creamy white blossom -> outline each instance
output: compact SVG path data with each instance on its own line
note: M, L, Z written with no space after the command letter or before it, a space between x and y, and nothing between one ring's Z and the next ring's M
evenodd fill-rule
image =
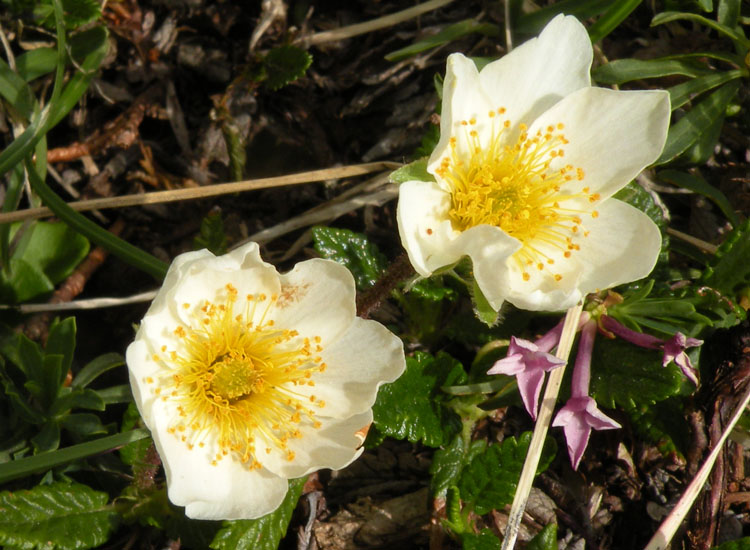
M479 71L471 60L460 54L449 55L443 90L440 139L427 164L436 181L410 181L401 185L397 216L401 240L417 273L426 277L468 255L472 259L475 280L493 308L497 309L506 301L528 310L561 310L576 304L584 294L647 276L656 262L661 242L659 230L643 212L611 197L658 157L665 142L670 114L669 97L665 91L616 91L590 86L592 47L586 30L573 16L554 17L541 34Z
M126 355L135 400L145 424L149 427L166 471L169 500L186 508L188 517L207 519L257 518L276 509L288 490L288 480L321 468L343 468L359 456L366 431L372 420L372 407L379 384L396 379L406 368L401 340L378 323L356 317L354 280L348 270L333 261L315 259L299 263L289 273L279 274L273 266L261 260L257 244L251 243L219 258L205 250L183 254L174 260Z

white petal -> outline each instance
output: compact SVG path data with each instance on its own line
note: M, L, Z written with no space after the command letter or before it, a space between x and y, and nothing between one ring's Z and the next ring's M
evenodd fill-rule
M313 395L325 401L325 408L319 409L321 413L334 418L344 418L364 412L370 408L375 400L379 386L383 383L393 381L403 373L405 364L402 341L382 325L374 321L356 318L347 332L331 346L325 348L320 355L326 364L326 371L313 375L314 387L300 386L294 390L306 397Z
M345 332L354 320L356 314L354 280L350 272L343 266L331 260L313 259L299 263L289 272L280 276L281 288L281 298L271 314L277 327L298 331L302 337L320 336L324 347L333 342Z
M648 275L655 265L661 246L661 235L657 226L642 211L615 199L609 199L598 207L599 217L585 222L585 228L590 231L589 236L580 240L581 250L575 254L585 269L579 284L582 293L589 293L639 279Z
M520 242L507 234L497 227L488 225L479 225L462 232L451 244L451 251L457 256L468 255L472 260L475 280L493 309L498 310L505 299L510 285L510 275L508 267L509 259L521 246Z
M186 507L186 516L196 519L250 519L262 516L276 509L284 498L288 488L287 480L274 475L269 470L250 470L230 455L217 462L215 466L210 463L217 450L208 436L205 440L206 446L202 449L197 446L190 450L174 436L166 432L173 414L169 409L169 404L158 401L154 408L154 425L151 429L155 444L164 465L167 477L169 499L175 504Z
M665 142L670 115L669 94L664 91L616 91L600 88L585 88L569 95L543 114L529 129L530 136L549 125L564 124L563 133L570 143L564 146L565 156L552 162L551 170L567 164L583 169L585 174L583 182L576 182L578 186L585 185L605 199L626 185L645 167L658 158Z
M441 159L449 149L449 141L452 136L457 138L458 149L461 153L466 151L468 135L460 121L468 121L472 118L485 119L488 111L497 107L487 95L480 85L479 76L476 66L472 60L459 53L455 53L448 57L446 65L446 74L443 87L443 95L440 130L440 138L428 161L428 171L433 174Z
M131 387L135 402L146 425L152 425L152 409L155 397L153 393L154 385L147 382L148 377L157 381L162 367L159 362L153 360L154 350L149 346L148 341L139 334L136 338L128 347L126 351L126 362L128 366Z
M519 271L518 276L512 278L512 286L505 299L518 308L530 311L558 311L567 309L575 305L582 298L582 294L576 284L579 278L580 273L567 273L560 282L556 281L547 273L537 276L530 270L533 279L527 282L522 279Z
M581 23L574 17L559 15L548 24L538 38L531 39L498 60L489 64L481 71L479 79L483 88L493 101L491 108L505 107L513 125L522 122L528 124L564 97L576 90L590 86L589 74L593 53L588 33Z
M198 251L184 253L177 256L171 263L161 287L150 307L149 312L167 307L170 302L170 297L175 287L182 278L185 271L195 262L210 259L215 257L210 251L203 249Z
M257 445L257 458L263 466L279 476L287 478L295 478L322 468L340 469L348 465L362 453L363 434L372 422L372 410L342 420L325 417L316 417L322 424L320 428L315 429L308 423L302 423L299 427L302 437L289 440L288 447L295 455L293 460L287 460L286 452L273 445L269 445L270 452L266 454L263 443L259 441Z
M399 232L403 246L407 252L412 265L417 272L424 277L428 277L436 270L456 262L460 258L450 248L448 244L458 234L452 227L447 215L451 205L450 195L433 182L410 181L402 184L399 189L399 198L397 210L397 217Z

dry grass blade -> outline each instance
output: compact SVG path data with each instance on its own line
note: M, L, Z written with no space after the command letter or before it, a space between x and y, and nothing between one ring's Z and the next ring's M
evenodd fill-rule
M551 421L566 365L564 365L551 371L546 385L544 394L527 454L519 480L509 514L507 526L502 545L502 550L513 550L517 538L519 528L539 462L547 432ZM556 357L567 362L577 330L582 309L582 303L571 308L567 311L559 344L557 345Z
M749 389L724 430L721 437L680 499L675 507L660 526L647 545L644 550L664 550L668 548L677 530L682 523L705 484L717 458L728 436L732 431L750 402L750 389Z
M198 199L240 192L290 185L295 185L363 175L387 170L392 171L402 165L398 163L384 161L317 170L282 176L256 179L191 188L79 201L68 203L71 208L79 212L97 209L117 208ZM30 219L37 219L54 215L47 207L41 207L0 214L0 224Z
M27 314L73 310L85 310L119 306L151 301L156 296L157 290L152 290L133 295L128 297L118 298L96 298L57 303L29 304L10 305L0 304L0 310L14 310L23 314Z
M309 46L346 39L359 35L364 34L395 25L416 17L420 15L444 6L452 2L454 0L430 0L414 7L365 22L318 33L308 37L303 37L298 40L298 43Z

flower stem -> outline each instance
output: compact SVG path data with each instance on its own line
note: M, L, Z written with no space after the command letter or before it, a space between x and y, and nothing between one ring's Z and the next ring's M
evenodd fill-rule
M393 289L401 282L415 274L414 270L406 253L402 253L387 269L386 271L369 290L357 297L357 315L365 319L369 318L371 311L378 308L383 300L388 297Z
M677 530L682 523L706 482L716 460L723 447L727 437L731 433L742 414L750 402L750 389L748 389L740 405L735 411L729 423L724 430L721 437L680 499L677 504L652 537L644 550L663 550L668 547Z
M590 372L592 352L597 329L596 321L590 320L582 327L579 343L578 351L572 377L571 393L571 397L588 397L588 393L590 382Z
M509 515L505 536L502 545L502 550L510 550L514 548L523 514L540 459L544 441L549 427L565 369L564 365L550 372L550 373L534 430ZM582 303L569 309L566 314L561 337L556 353L556 357L567 361L577 331L582 310Z

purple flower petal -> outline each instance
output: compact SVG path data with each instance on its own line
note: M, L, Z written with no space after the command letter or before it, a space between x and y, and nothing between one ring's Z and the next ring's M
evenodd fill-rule
M557 414L552 424L555 427L563 427L565 435L570 459L573 469L577 469L589 441L591 430L604 430L621 428L620 424L610 418L599 410L595 401L590 397L572 397Z
M519 389L525 407L532 419L536 419L539 397L545 373L566 363L564 361L548 353L539 350L536 344L527 340L511 337L508 354L505 358L498 361L488 370L487 374L502 374L516 376Z
M680 368L683 374L695 384L698 385L698 380L696 370L693 366L688 356L685 352L686 348L701 346L704 341L693 338L686 337L683 333L678 332L669 340L665 341L664 345L663 366L667 366L673 360Z

